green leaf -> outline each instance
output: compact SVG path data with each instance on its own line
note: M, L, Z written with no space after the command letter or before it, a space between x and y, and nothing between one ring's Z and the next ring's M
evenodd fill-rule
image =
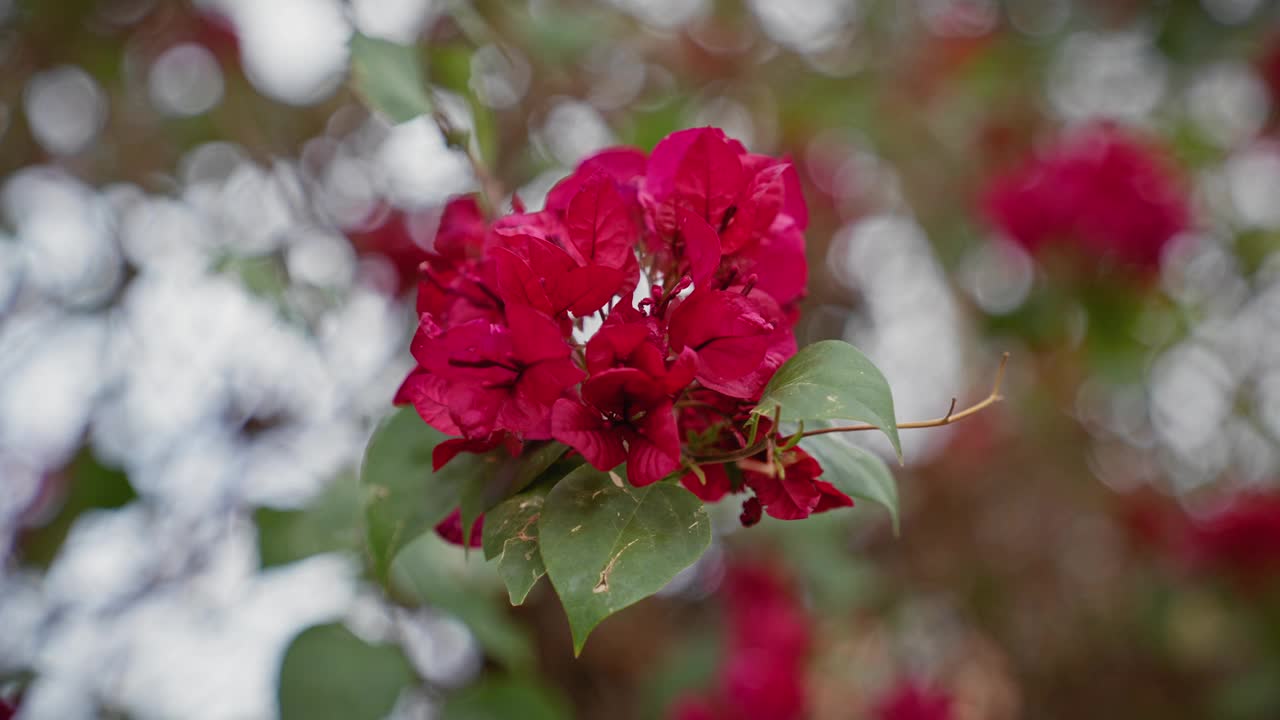
M780 367L766 387L754 412L771 416L777 407L781 408L781 422L795 422L805 420L849 420L869 423L881 429L893 445L900 459L902 455L890 388L882 373L854 346L839 340L826 340L805 347Z
M546 442L533 446L514 459L505 450L499 449L485 456L481 470L464 482L460 494L461 519L464 537L470 537L471 527L479 516L530 485L552 466L567 450L567 446L557 442Z
M257 256L235 256L226 258L223 270L237 276L248 291L254 295L272 301L278 305L282 303L285 292L289 282L283 260L279 255L270 254Z
M304 631L293 640L283 658L277 687L280 716L283 720L380 720L389 714L402 691L415 677L410 664L395 646L367 644L338 623L312 627Z
M401 123L431 112L432 104L426 92L418 55L414 47L355 33L350 40L351 72L354 88L363 98L368 106L382 113L394 123Z
M324 492L303 509L290 511L261 508L254 515L258 531L259 554L262 568L282 565L320 553L338 551L356 551L360 545L359 499L360 488L354 473L346 471L337 477Z
M900 518L898 493L896 481L887 465L876 454L838 439L833 435L819 435L802 440L802 447L817 459L824 469L822 479L833 484L836 488L853 498L878 504L889 512L895 536L900 533Z
M467 479L479 472L483 457L462 453L439 472L432 472L432 451L446 436L425 424L411 407L399 409L380 424L367 447L360 479L366 490L365 520L368 549L376 578L386 583L395 554L418 537L429 531L459 505L460 488Z
M575 654L579 654L590 632L608 616L662 589L676 574L696 561L711 543L711 522L700 500L682 488L668 483L658 483L636 489L615 477L585 465L568 474L550 491L538 523L542 557L549 575L565 609L573 633Z
M498 572L508 591L510 602L514 605L522 604L533 586L546 572L539 545L538 532L538 521L545 503L546 491L539 488L510 498L488 512L483 532L483 548L486 559L497 559Z
M487 654L514 671L532 667L534 660L532 644L526 630L510 616L507 604L493 589L492 584L484 584L462 563L454 548L430 532L409 545L394 560L391 575L392 589L398 598L432 606L448 613L467 625Z
M65 484L62 489L66 494L56 514L43 525L24 529L22 540L17 546L18 558L23 565L46 568L52 563L75 522L81 514L96 509L114 509L123 507L135 499L136 495L124 472L103 465L88 449L83 449L76 457L68 469L62 473Z
M564 699L547 688L536 685L527 680L508 678L489 678L467 687L450 696L442 709L441 720L509 720L513 718L524 720L567 720L572 717L569 706Z

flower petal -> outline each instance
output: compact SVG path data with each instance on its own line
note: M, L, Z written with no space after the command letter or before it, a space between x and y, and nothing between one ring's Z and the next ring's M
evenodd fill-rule
M633 254L633 247L639 236L639 228L629 207L612 179L599 174L587 181L569 203L564 219L569 241L566 248L580 265L597 264L615 268L622 268L627 256Z
M615 468L627 458L627 452L620 433L606 424L599 412L579 402L568 399L560 399L553 406L551 416L551 433L555 439L575 449L595 468L606 471Z
M714 229L701 217L681 207L677 212L679 232L678 236L682 243L681 250L689 265L689 273L696 286L703 287L714 274L720 263L721 257L721 242Z

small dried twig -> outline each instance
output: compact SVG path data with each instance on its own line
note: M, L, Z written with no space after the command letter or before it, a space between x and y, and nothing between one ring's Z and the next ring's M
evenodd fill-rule
M897 427L901 429L918 429L945 426L961 420L979 412L1003 399L1000 391L1009 356L1006 351L1002 356L991 392L987 397L975 404L958 412L955 411L956 399L952 400L950 408L944 416L930 420L899 423ZM869 424L823 428L804 432L800 437L808 437L831 433L867 431L879 428Z
M957 401L953 398L945 416L929 420L905 422L897 425L898 429L919 429L945 426L960 421L977 413L1004 399L1000 392L1004 375L1010 355L1006 352L1002 354L991 391L984 399L960 411L955 410ZM720 464L738 461L751 457L766 449L771 449L772 445L767 441L755 443L748 447L726 453L707 456L691 456L690 459L700 464ZM802 426L794 435L784 438L780 443L782 447L790 447L801 438L833 433L854 432L877 430L878 426L867 424L857 424L816 429L805 431ZM775 408L775 429L778 412Z

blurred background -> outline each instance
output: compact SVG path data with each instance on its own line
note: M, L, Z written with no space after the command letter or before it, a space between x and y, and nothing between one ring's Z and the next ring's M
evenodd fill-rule
M1265 0L652 0L476 2L457 0L0 0L0 663L0 718L262 718L320 702L313 717L743 719L1280 718L1280 8ZM420 606L393 605L362 576L356 473L365 442L409 367L414 276L448 197L478 189L469 154L530 208L585 155L618 143L648 148L673 129L716 124L754 151L791 157L810 203L810 289L798 333L802 343L839 336L863 348L891 380L901 421L934 417L987 394L1001 351L1012 352L1002 404L960 424L904 436L900 537L883 511L869 507L741 531L727 507L711 552L661 594L604 623L575 662L560 608L545 582L512 611L490 566L436 543L419 549L434 589ZM395 126L369 113L347 86L349 37L355 32L416 46L440 116L465 133L463 153L426 117ZM280 664L295 635L311 626L310 677L334 681L290 686Z

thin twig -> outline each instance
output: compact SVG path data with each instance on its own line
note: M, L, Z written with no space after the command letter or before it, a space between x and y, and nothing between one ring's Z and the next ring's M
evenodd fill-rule
M464 153L468 160L481 192L482 197L490 212L495 215L502 212L502 200L505 195L500 181L489 172L473 145L472 133L468 132L462 137L442 110L438 110L432 113L432 118L444 136L447 145ZM433 105L438 108L440 107L436 94L429 89Z
M433 113L434 118L449 144L465 152L480 186L481 194L492 214L496 216L503 211L502 203L505 193L501 181L489 171L483 160L472 147L474 132L468 133L464 141L460 142L447 118L439 111ZM490 45L505 53L500 39L487 21L468 0L452 0L446 4L446 11L474 50ZM438 108L442 107L433 86L428 86L433 107Z
M1003 399L1000 391L1010 354L1006 352L1002 355L991 391L986 398L958 412L955 411L956 401L953 397L947 415L931 420L906 422L897 424L897 429L919 429L945 426L960 421L981 411ZM766 449L768 440L748 447L722 454L707 456L690 456L691 460L703 464L720 464L729 463L749 458ZM811 437L823 434L877 430L878 426L867 424L823 428L807 431L802 430L796 434L801 438ZM781 445L786 446L797 438L793 435L783 439Z
M1005 352L1002 356L990 394L979 402L959 412L955 412L956 401L952 399L951 408L943 417L930 420L900 423L896 426L900 429L918 429L944 426L956 422L979 412L1003 399L1000 390L1010 353ZM868 424L823 428L804 432L800 437L808 437L832 433L865 431L880 429L876 426Z

